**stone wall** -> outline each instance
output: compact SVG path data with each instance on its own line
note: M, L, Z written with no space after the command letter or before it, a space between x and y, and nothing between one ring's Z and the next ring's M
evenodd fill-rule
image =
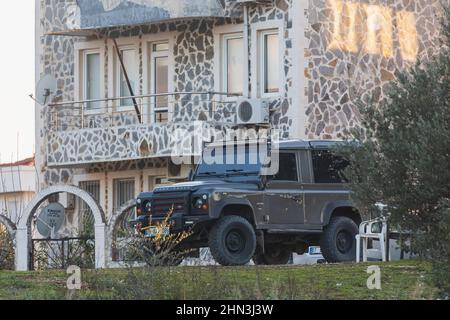
M222 16L224 9L220 3L216 0L179 0L175 1L157 0L78 0L80 24L80 28L99 27L108 27L112 25L141 24L151 21L157 21L173 19L184 17Z
M229 126L201 121L203 122L173 122L166 124L157 124L149 125L145 124L106 128L90 129L71 131L49 132L47 136L48 140L47 159L50 166L75 166L99 163L129 161L154 158L168 158L174 155L184 156L193 155L200 156L203 137L209 138L211 129L224 135ZM192 143L199 147L194 150Z
M395 77L396 70L405 70L411 66L419 59L429 59L439 47L437 42L442 10L438 0L394 0L390 1L344 0L310 0L308 14L309 28L306 33L309 43L305 53L309 66L304 72L309 81L307 90L308 98L306 136L311 139L343 138L347 129L357 127L359 123L359 115L357 102L368 103L372 98L375 103L386 97L390 83Z

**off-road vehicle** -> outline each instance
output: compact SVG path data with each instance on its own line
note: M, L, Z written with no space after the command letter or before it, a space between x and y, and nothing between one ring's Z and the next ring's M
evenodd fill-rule
M345 160L335 155L332 148L339 142L329 141L296 141L279 142L279 172L272 176L261 176L262 165L260 161L252 162L251 148L245 148L245 163L219 164L200 163L192 174L189 181L171 186L157 188L152 192L139 194L137 201L140 224L148 230L150 220L152 225L167 218L168 212L172 212L172 227L167 232L176 233L191 229L192 235L183 242L183 247L191 249L209 247L215 260L222 265L244 265L253 260L257 264L287 264L293 252L303 254L309 246L320 246L324 257L329 262L343 262L356 260L355 236L358 232L358 226L361 222L361 216L350 200L350 193L340 173L348 164ZM224 160L227 150L222 145Z

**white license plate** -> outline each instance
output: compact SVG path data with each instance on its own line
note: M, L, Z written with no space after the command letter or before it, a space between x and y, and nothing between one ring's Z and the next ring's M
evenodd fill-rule
M144 231L144 236L150 238L154 238L159 236L166 237L170 235L170 228L168 227L161 228L157 227L150 227Z
M319 255L323 254L321 252L321 248L319 247L309 247L309 255Z

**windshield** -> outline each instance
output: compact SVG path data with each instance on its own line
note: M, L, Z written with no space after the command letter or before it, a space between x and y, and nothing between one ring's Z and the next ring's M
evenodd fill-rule
M259 176L263 162L260 155L257 147L245 145L246 146L239 146L207 148L204 153L202 161L199 165L196 172L196 177L206 177L210 176L215 177L250 176Z

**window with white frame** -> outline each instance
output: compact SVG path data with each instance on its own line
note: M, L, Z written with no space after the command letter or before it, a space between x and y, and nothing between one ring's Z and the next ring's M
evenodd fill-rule
M115 179L113 183L113 201L114 211L120 208L129 201L135 198L135 178L128 178L126 179Z
M132 48L123 48L120 50L122 58L130 83L132 89L134 94L136 94L138 78L138 65L136 49ZM117 79L117 91L121 97L130 97L131 93L128 85L126 77L119 59L118 60L116 65L118 70L116 71ZM128 108L133 106L133 102L131 98L120 100L120 107Z
M130 226L130 222L136 219L136 211L134 207L122 214L115 227L116 231L113 240L115 243L113 255L113 260L118 261L122 261L129 260L129 240L128 235L132 234L133 230ZM113 180L113 210L116 211L122 207L131 200L136 199L135 188L135 178L121 178Z
M244 68L244 59L243 55L244 51L244 44L243 35L240 33L235 33L233 34L227 34L222 36L222 87L223 91L231 95L243 95L244 89L244 76L243 72Z
M83 100L96 100L101 98L101 60L99 51L91 50L87 50L83 52L82 64L83 63L82 90ZM100 108L100 101L94 101L86 103L86 110L91 111Z
M280 90L280 69L281 65L280 48L280 41L278 29L273 29L271 30L265 30L260 32L259 37L259 58L260 62L259 73L259 80L261 95L264 96L278 94Z
M151 100L151 110L153 121L157 123L165 123L169 121L169 97L165 94L169 93L169 46L168 42L160 42L158 43L154 43L150 45L150 59L151 77L150 81L151 85L151 93L156 96Z
M91 227L91 231L95 223L93 213L89 206L81 198L77 198L78 204L77 204L79 212L79 230L82 232L87 232ZM79 188L87 192L98 202L100 202L100 181L94 180L96 181L83 181L79 183Z

